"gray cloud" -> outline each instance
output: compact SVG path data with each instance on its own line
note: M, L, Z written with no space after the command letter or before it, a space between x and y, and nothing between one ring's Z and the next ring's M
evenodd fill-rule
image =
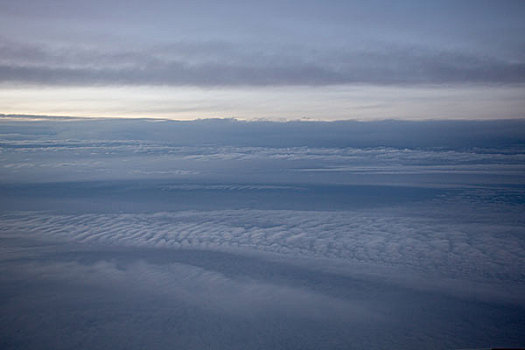
M51 239L58 242L67 241L106 245L167 248L238 249L272 252L286 255L335 259L386 266L403 266L412 269L454 278L485 280L523 281L525 254L519 236L523 223L491 225L487 227L485 223L491 210L478 206L479 214L471 213L467 221L464 214L458 216L453 212L462 206L453 206L451 211L438 211L440 201L417 213L412 207L408 216L394 210L382 209L363 211L322 212L250 210L211 211L207 212L189 211L175 213L135 214L96 214L74 215L12 214L2 216L3 233L22 232L36 239ZM519 218L511 210L506 221L514 221ZM502 220L502 214L496 213L492 222ZM426 218L431 211L432 217Z
M409 349L463 346L472 342L504 341L519 344L522 338L523 273L524 249L521 236L523 221L520 208L487 202L482 193L472 192L466 195L417 205L376 210L330 211L266 210L201 210L132 214L65 214L45 212L4 212L0 217L0 235L3 242L0 269L0 289L6 297L0 318L0 327L8 346L30 345L34 348L56 347L58 336L63 347L134 348L154 344L159 348L199 348L212 341L215 348L228 348L233 344L256 350L282 340L311 349L332 343L335 348L351 343L358 348L398 345ZM444 340L443 332L454 334L460 326L462 333ZM475 196L482 201L473 206Z
M368 123L350 122L335 122L331 123L309 122L274 123L268 122L240 122L232 120L205 120L190 122L127 120L48 119L32 121L22 117L11 120L5 116L0 141L0 173L3 182L37 182L159 179L183 181L175 186L169 183L163 189L183 190L185 186L198 191L229 191L236 188L239 195L258 189L269 189L273 187L293 193L294 186L288 187L291 178L297 183L340 184L393 184L435 186L464 184L521 183L524 166L523 146L525 142L523 121L461 122L401 122L389 121ZM156 193L162 197L172 194ZM212 182L204 187L203 181Z
M463 122L384 122L283 123L206 120L183 122L143 120L100 120L22 116L2 116L0 139L0 288L0 348L65 349L215 348L219 349L318 348L391 348L422 349L461 348L491 344L520 345L523 341L525 261L523 191L523 121Z
M439 51L422 47L402 47L386 50L369 50L365 51L327 48L322 51L301 47L249 49L224 42L182 43L131 51L111 49L72 47L51 48L20 44L4 41L0 58L0 81L9 82L61 85L172 85L209 86L325 85L358 83L369 84L430 84L483 83L525 83L525 66L523 62L450 51Z
M519 152L525 143L525 122L521 120L502 120L480 121L473 120L447 121L443 120L425 121L403 121L389 120L369 122L346 121L328 122L315 122L295 121L282 123L261 121L245 122L232 119L208 119L189 121L109 119L57 118L42 116L13 116L0 114L2 125L2 139L11 143L4 142L5 147L17 147L16 141L21 144L35 142L35 147L54 144L62 145L81 146L94 142L101 146L136 145L151 150L158 149L160 153L168 151L161 145L182 146L197 146L201 152L207 152L219 146L267 147L274 148L300 147L321 148L389 148L475 151L476 149L488 154L492 150L510 152L514 150Z
M317 263L317 268L286 260L198 250L130 249L90 246L36 244L23 239L9 241L9 255L2 254L0 285L10 286L2 292L8 296L3 304L0 323L4 344L9 347L28 346L32 348L124 348L137 349L153 345L160 349L179 347L195 349L211 344L218 349L239 345L249 349L266 348L277 341L307 349L325 346L340 348L350 343L357 348L390 346L394 344L407 348L453 346L468 343L474 337L479 341L501 340L519 342L521 326L506 330L504 337L497 327L504 320L517 320L506 307L491 298L489 304L463 300L466 294L454 295L441 294L435 288L430 292L394 283L383 275L359 273L360 267L355 265L344 273L327 271ZM459 324L464 332L446 341L435 329L452 333ZM472 313L489 317L489 322L479 317L466 317ZM414 322L428 319L429 309L433 314L432 322ZM465 317L451 325L449 321L460 315ZM31 251L22 248L28 243L33 245ZM20 255L11 260L14 250Z

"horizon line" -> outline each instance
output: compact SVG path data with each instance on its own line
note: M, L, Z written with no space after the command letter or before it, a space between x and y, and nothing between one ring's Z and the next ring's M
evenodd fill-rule
M156 117L142 117L94 116L76 116L54 115L24 114L8 114L0 113L0 120L10 120L43 121L48 120L60 121L103 120L140 121L156 121L185 122L208 121L228 121L248 123L266 122L269 123L295 123L299 122L306 123L329 123L352 122L367 123L392 121L399 122L442 122L446 121L451 122L484 122L525 121L525 116L506 118L500 118L496 117L492 118L423 118L419 119L411 118L389 118L365 119L355 118L331 120L326 120L310 118L298 118L294 119L276 118L256 118L246 119L238 117L198 117L191 119L183 119Z

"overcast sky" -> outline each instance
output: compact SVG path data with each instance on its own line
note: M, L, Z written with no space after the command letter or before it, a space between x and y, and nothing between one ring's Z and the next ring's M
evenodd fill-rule
M156 117L186 119L209 117L234 117L242 119L333 119L521 118L525 108L525 1L365 1L322 1L102 1L21 0L0 2L0 113L123 117Z

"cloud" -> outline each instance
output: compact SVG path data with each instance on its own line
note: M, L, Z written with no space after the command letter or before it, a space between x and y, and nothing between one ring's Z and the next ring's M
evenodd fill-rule
M523 121L473 122L282 123L205 120L186 122L131 120L88 120L5 116L2 120L0 184L0 291L4 301L0 318L1 346L9 348L160 348L275 348L277 343L294 348L389 348L454 348L503 342L519 345L523 337L525 249L523 242ZM347 185L354 176L363 176L368 185ZM405 186L391 186L398 175Z
M433 348L505 341L518 345L522 338L523 268L519 262L524 261L520 238L520 210L496 215L491 208L480 213L447 207L441 202L425 209L336 211L330 212L276 211L192 211L144 214L96 214L65 215L46 213L5 213L0 217L2 245L0 283L5 300L0 322L4 343L14 346L29 345L33 348L75 345L79 348L139 348L154 344L158 348L200 348L208 343L219 349L239 344L248 349L266 348L277 341L312 349L324 346L343 347L350 343L359 348L380 347L396 344L404 348ZM456 336L443 338L443 334L455 334L459 326L463 331Z
M24 232L34 238L95 244L123 246L168 248L235 249L261 251L296 256L323 258L388 266L400 266L456 278L479 279L484 280L523 281L525 268L519 261L525 261L525 252L521 247L519 236L520 224L496 224L501 218L501 214L493 214L492 224L488 225L481 221L480 214L471 213L469 218L451 214L457 209L439 210L439 200L423 210L404 214L384 208L365 211L318 212L285 210L280 211L270 210L181 211L176 213L55 215L41 214L11 214L2 216L3 227L2 232ZM516 220L515 213L509 213L509 220ZM487 215L491 209L477 208ZM433 212L432 216L425 219L426 212Z
M0 138L0 174L4 182L37 182L160 179L182 181L177 184L163 184L165 189L183 190L183 186L197 186L200 190L245 192L258 189L267 190L275 186L283 186L290 193L303 183L334 184L394 184L436 186L471 183L520 183L524 167L523 146L525 142L524 121L418 122L384 121L378 122L290 122L286 123L264 122L243 122L232 120L201 120L189 122L132 120L43 119L36 121L21 117L12 119L6 116L2 123L2 134Z
M155 85L190 86L283 86L306 85L318 86L347 84L398 85L443 84L517 84L525 82L525 66L522 62L452 51L440 51L423 47L395 47L388 50L374 49L369 50L326 48L322 52L304 47L297 47L292 51L270 48L266 51L253 48L239 47L227 42L183 42L131 51L70 46L55 49L51 47L20 44L4 40L2 46L3 54L0 60L0 82L55 85Z
M0 115L2 126L2 146L7 147L17 147L33 142L35 148L38 144L50 146L54 141L59 145L75 147L93 143L97 146L134 146L152 150L156 148L160 153L168 151L161 146L198 146L202 152L212 152L215 146L267 147L272 148L300 147L321 148L390 148L413 149L457 150L481 151L488 154L492 150L520 150L525 143L525 120L463 120L449 121L445 120L415 121L386 120L365 122L353 121L318 122L298 121L281 122L259 121L241 121L233 119L205 119L189 121L158 120L57 118L42 116L30 116ZM324 154L333 152L340 153L331 149Z
M379 313L365 309L363 304L348 299L342 299L300 286L291 286L247 276L233 278L218 271L207 270L187 263L168 262L159 264L142 260L160 256L152 251L141 257L137 252L127 255L125 251L114 250L110 255L103 256L93 251L77 251L75 256L70 256L71 250L55 250L55 259L49 260L42 256L37 260L31 259L2 265L2 285L14 286L16 293L4 304L0 327L8 344L30 344L34 347L57 345L57 336L62 344L76 344L81 348L110 346L114 348L121 346L134 349L153 344L158 348L166 349L174 347L199 348L204 343L213 343L215 348L228 348L232 343L254 348L300 332L312 344L320 343L306 331L320 325L323 330L334 326L339 330L350 322L357 328L382 321ZM50 297L46 292L46 287L51 285L61 298ZM284 320L289 320L288 325L275 326ZM18 285L19 280L31 289ZM276 273L283 273L274 265ZM226 259L221 265L230 265ZM193 339L200 339L196 346ZM32 344L37 338L40 344ZM248 334L250 339L243 339Z
M39 264L29 261L19 264L20 274L27 278L64 283L75 281L77 276L83 276L83 284L92 287L105 288L111 292L115 287L129 289L132 295L141 297L146 294L153 298L169 299L209 311L236 316L253 318L263 311L275 313L292 313L300 317L311 319L327 319L329 314L354 322L380 321L380 316L349 299L338 298L315 291L289 285L280 285L271 280L260 279L259 275L241 274L232 276L231 271L225 270L228 275L207 266L207 269L190 264L170 261L155 264L154 251L144 251L137 256L115 249L113 257L103 254L98 255L85 251L77 252L76 257L67 254L55 256L55 261L46 261L45 255ZM93 258L93 263L86 263L83 258ZM276 307L274 300L280 300L282 307ZM196 253L206 260L206 252ZM287 269L284 263L281 268ZM62 257L69 261L64 262ZM153 262L148 261L151 257Z

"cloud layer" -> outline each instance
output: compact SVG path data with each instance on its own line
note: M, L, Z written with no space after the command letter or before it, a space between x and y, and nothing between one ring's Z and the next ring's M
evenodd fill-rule
M503 84L523 83L525 78L523 55L523 27L521 18L525 8L518 2L507 1L501 4L443 2L438 4L403 1L397 4L358 4L338 2L327 4L294 1L257 3L226 2L220 6L208 1L183 6L166 1L158 1L154 5L140 0L122 7L117 2L108 4L95 1L87 4L29 0L18 4L2 4L5 34L0 43L0 81L60 85L81 85L106 84L115 85L156 84L201 86L320 85L365 83L372 84L475 84L480 83ZM38 37L28 33L30 27L41 28Z
M209 120L185 122L4 116L0 121L0 347L8 349L141 349L145 348L284 349L363 349L378 348L431 349L521 345L525 334L524 153L523 121L463 122L397 122L280 123Z
M386 121L369 123L349 122L295 122L283 123L261 122L241 122L233 120L204 120L189 122L159 121L57 119L31 120L26 117L4 117L0 142L2 166L0 170L3 182L38 182L153 179L175 180L190 185L194 182L208 182L208 185L226 183L236 186L240 184L270 186L294 183L412 185L417 184L434 185L476 183L522 183L525 136L523 121L462 122L410 122Z
M29 45L24 46L4 40L0 45L3 53L0 62L0 82L52 85L156 85L223 86L263 86L369 84L380 85L405 84L510 84L525 83L525 65L521 62L507 61L497 58L451 52L437 52L424 47L402 47L388 51L351 51L343 49L313 53L300 48L285 55L242 49L227 43L211 42L201 44L183 43L140 51L100 51L75 46L56 49Z
M317 257L390 266L402 266L452 277L524 282L525 249L521 237L523 223L495 224L500 220L519 221L519 216L495 214L491 220L474 214L458 216L446 211L435 212L440 203L436 202L427 211L434 211L431 217L426 211L405 214L387 209L378 209L371 211L334 212L237 210L229 211L187 211L175 213L136 214L96 214L74 215L20 214L5 215L1 218L3 223L2 232L24 232L35 238L121 246L172 248L229 249L236 248L277 253L296 256Z

